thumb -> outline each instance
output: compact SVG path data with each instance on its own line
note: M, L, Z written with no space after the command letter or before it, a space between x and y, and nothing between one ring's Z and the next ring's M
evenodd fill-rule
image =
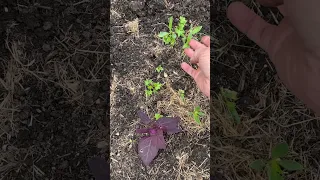
M227 15L233 25L238 28L241 32L245 34L253 41L266 51L270 53L269 45L274 31L275 31L277 26L272 25L266 22L260 17L252 11L246 6L243 3L239 2L233 2L228 8Z

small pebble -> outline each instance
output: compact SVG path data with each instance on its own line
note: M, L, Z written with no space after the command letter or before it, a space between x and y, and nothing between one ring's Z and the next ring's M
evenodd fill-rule
M43 44L42 49L44 50L42 51L48 52L52 49L51 48L49 44Z
M43 26L44 31L45 30L48 30L52 28L53 24L50 22L45 22Z

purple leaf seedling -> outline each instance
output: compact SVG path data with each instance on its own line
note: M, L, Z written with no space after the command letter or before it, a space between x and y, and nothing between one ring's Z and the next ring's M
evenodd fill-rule
M168 135L181 132L181 129L179 129L179 122L180 118L176 117L162 117L156 121L152 121L144 112L140 111L139 110L138 115L141 120L140 123L146 126L146 128L137 129L136 132L139 133L143 134L147 134L147 135L141 138L138 144L138 150L139 156L145 165L149 165L156 156L157 156L159 149L165 149L166 147L166 143L164 137L164 133L167 133Z

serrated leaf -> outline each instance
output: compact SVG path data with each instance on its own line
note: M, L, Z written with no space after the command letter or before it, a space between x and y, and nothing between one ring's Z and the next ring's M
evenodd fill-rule
M279 166L281 166L285 169L289 171L291 171L302 170L303 168L303 167L300 163L290 160L281 160L277 162L281 165Z
M157 155L159 149L155 146L152 145L152 140L155 138L151 137L147 137L145 138L141 138L138 144L138 152L139 156L142 161L144 165L148 166Z
M162 38L163 37L169 34L168 32L160 32L158 35L158 37Z
M150 86L148 85L152 84L152 80L148 79L144 81L145 85L146 86Z
M165 149L166 147L166 143L164 138L163 131L161 130L157 130L157 134L150 137L152 137L152 145L155 146L160 149Z
M202 27L203 26L197 26L192 29L192 33L193 35L201 31Z
M147 96L151 96L153 92L152 90L145 90L146 97Z
M167 134L172 134L180 132L182 130L180 130L178 125L179 125L180 118L176 117L164 117L160 118L160 119L156 121L156 125L159 125L157 126L162 127Z
M180 15L179 20L180 24L186 24L187 21L185 17L181 16Z
M139 110L138 113L137 113L140 119L140 122L147 125L150 123L151 123L151 119L147 116L148 115L143 112L144 111Z
M257 160L253 162L248 166L251 166L249 167L258 171L262 171L266 165L266 164L265 160L264 160L261 159Z
M286 143L281 143L277 145L272 149L271 157L275 159L275 158L279 158L284 157L288 154L289 148L288 144Z

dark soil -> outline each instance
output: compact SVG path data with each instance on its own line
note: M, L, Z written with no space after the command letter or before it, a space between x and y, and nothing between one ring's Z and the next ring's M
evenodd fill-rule
M97 147L98 143L102 141L108 142L108 113L110 79L108 79L109 75L108 32L109 9L107 1L94 0L90 1L71 1L66 0L58 1L49 0L33 1L19 1L1 0L0 5L0 79L3 83L0 87L1 108L0 137L1 152L0 165L1 179L92 179L87 164L88 159L95 156L105 157L109 153L106 147Z
M206 1L150 0L129 1L121 0L111 2L111 51L112 57L111 62L113 66L112 72L111 113L111 174L112 178L117 179L127 178L128 179L178 179L179 175L183 180L187 177L208 179L209 169L209 132L207 131L197 135L191 135L188 131L175 135L165 137L168 144L167 149L160 152L158 156L152 163L150 167L144 167L138 156L136 147L138 139L135 133L136 124L139 120L136 114L138 110L143 110L152 116L159 111L163 114L168 114L167 110L158 110L157 103L170 97L170 92L163 92L150 98L146 99L144 92L144 80L149 79L159 82L164 83L165 79L162 74L158 75L155 69L158 65L162 66L167 74L174 90L185 89L186 98L193 101L204 108L208 108L209 104L197 89L193 81L180 67L181 62L189 60L185 57L183 57L181 44L173 48L164 45L156 36L160 31L167 31L166 25L170 16L174 17L174 24L177 23L179 16L184 16L194 24L203 26L202 33L209 34L209 2ZM129 33L125 27L127 23L136 19L137 17L139 21L139 33ZM177 159L184 151L189 157L183 165ZM130 140L136 142L131 144ZM182 166L180 170L178 166Z

